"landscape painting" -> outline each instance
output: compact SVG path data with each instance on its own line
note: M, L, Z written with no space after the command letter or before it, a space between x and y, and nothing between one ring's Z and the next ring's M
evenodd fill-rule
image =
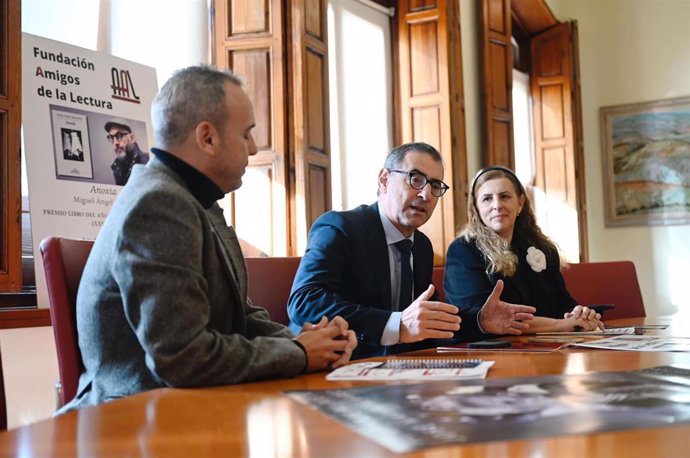
M601 108L602 151L604 162L604 190L607 226L649 225L656 224L687 224L690 220L690 97Z

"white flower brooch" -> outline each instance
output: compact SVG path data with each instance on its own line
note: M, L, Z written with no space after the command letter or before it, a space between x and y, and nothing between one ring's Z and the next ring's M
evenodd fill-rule
M535 272L540 272L546 269L546 258L544 252L537 248L532 246L527 249L526 261Z

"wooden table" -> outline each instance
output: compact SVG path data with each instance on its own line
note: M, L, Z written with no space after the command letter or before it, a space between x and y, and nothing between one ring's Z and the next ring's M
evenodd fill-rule
M330 382L320 373L283 380L204 389L159 389L19 428L0 434L0 456L247 456L368 457L393 455L388 450L324 415L293 401L280 393L286 390L308 390L362 386L373 382ZM533 440L482 443L474 445L437 447L418 451L408 455L417 457L580 456L690 456L690 424L684 426L556 437ZM690 353L676 353L600 351L574 348L552 353L481 353L481 357L497 362L489 372L489 378L627 370L671 364L690 365ZM682 333L681 329L690 329L677 320L657 320L652 323L671 323L669 335L690 336L690 332ZM610 324L641 324L643 320L617 320ZM479 357L480 353L472 351L472 357ZM432 350L419 354L435 354Z

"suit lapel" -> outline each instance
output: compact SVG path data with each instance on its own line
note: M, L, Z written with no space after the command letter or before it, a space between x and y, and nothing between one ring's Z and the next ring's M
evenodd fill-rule
M385 307L386 304L392 304L389 260L388 248L384 230L379 215L378 204L376 203L366 208L365 213L365 222L367 234L368 247L374 267L376 280L376 284L380 286L380 293L382 300L381 304Z
M234 281L236 285L240 303L244 303L244 299L247 293L247 278L246 265L233 227L226 225L222 210L216 203L207 212L209 215L214 235L218 243L221 248L220 253L229 275Z

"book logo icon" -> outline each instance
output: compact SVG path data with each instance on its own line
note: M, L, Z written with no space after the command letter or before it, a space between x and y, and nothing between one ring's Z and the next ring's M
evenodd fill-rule
M111 71L111 80L112 98L128 102L139 104L140 102L140 98L136 93L132 79L129 70L122 70L112 66Z

